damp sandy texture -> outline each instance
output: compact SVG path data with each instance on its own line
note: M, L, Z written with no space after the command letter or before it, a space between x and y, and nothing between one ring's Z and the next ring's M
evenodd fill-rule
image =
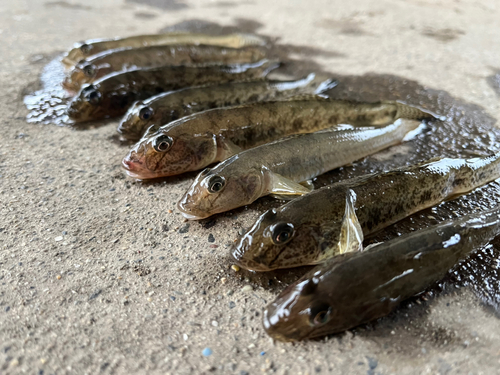
M40 1L0 2L0 101L0 374L187 374L191 373L250 374L422 374L496 374L500 363L500 328L496 310L498 285L495 243L450 274L442 288L435 288L424 298L414 299L384 319L324 340L294 344L272 343L261 327L262 310L282 288L304 271L287 271L263 276L233 271L227 253L234 240L262 211L278 203L266 198L250 206L200 222L185 223L174 205L195 174L139 184L125 176L119 165L128 148L116 141L116 121L82 130L48 124L28 123L24 96L42 89L39 78L47 64L76 41L93 38L153 33L178 23L183 27L205 27L207 22L258 33L276 40L278 52L296 60L283 69L287 73L307 72L311 69L331 73L340 83L331 96L365 100L398 99L435 112L447 119L416 139L317 179L317 187L347 177L423 160L433 156L481 156L499 148L500 133L495 124L500 115L497 78L500 68L499 29L500 9L495 1L450 0L316 1L302 7L285 0L211 1L178 0ZM461 214L494 206L500 197L500 186L494 182L471 195L413 216L378 235L372 240L386 239Z

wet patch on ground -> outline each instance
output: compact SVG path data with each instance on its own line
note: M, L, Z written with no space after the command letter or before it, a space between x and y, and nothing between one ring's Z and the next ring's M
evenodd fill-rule
M353 36L360 36L371 35L370 33L363 29L362 24L363 23L352 20L337 20L329 18L324 18L319 23L319 27L326 29L333 30L340 34L344 35Z
M134 13L134 15L136 18L143 19L152 19L158 17L158 15L154 13L146 12L138 12Z
M338 86L327 93L331 98L373 102L383 100L397 100L423 109L442 117L444 121L436 121L429 123L427 130L402 146L397 146L348 166L319 176L314 182L317 188L345 179L365 174L384 171L398 167L413 164L436 157L461 157L466 158L489 155L499 149L500 131L495 125L496 120L481 107L453 97L445 91L428 88L415 81L392 75L368 74L360 76L342 75L322 70L320 66L306 57L315 56L342 57L341 53L320 50L306 46L281 45L277 43L272 47L277 56L286 62L281 70L284 75L301 76L313 71L339 80ZM493 182L471 193L415 214L368 238L365 244L382 241L450 219L496 206L500 200L500 184ZM500 300L498 293L500 286L499 263L500 254L496 249L500 246L491 246L478 252L451 272L445 283L452 285L468 285L489 305L496 306ZM263 287L276 293L302 275L307 269L297 269L255 274L244 270L235 275L233 282L247 281L256 287ZM210 222L210 228L232 222L230 230L236 230L241 234L245 229L236 218L249 210L257 214L283 203L270 198L264 198L247 207L241 208L192 225L203 226ZM31 112L27 121L52 122L64 109L61 101L46 101L35 107L39 92L25 98L25 102ZM232 32L240 29L197 20L190 20L163 30L192 30L218 34ZM197 174L187 174L183 176L162 180L167 184L187 184ZM49 76L54 60L43 70L42 79L61 80L61 71L56 75ZM246 24L245 31L254 31L263 26L258 22L240 19L239 24ZM214 277L213 270L200 267L200 272L207 277ZM52 111L52 117L44 117L42 112L48 108ZM300 59L292 60L287 57L292 54L304 56ZM231 265L227 257L220 268L227 268ZM161 181L140 183L146 188L152 184L161 183ZM228 252L231 246L229 242L222 251ZM454 40L448 37L440 40L445 41ZM448 31L437 35L450 35ZM460 31L450 34L460 36Z
M190 7L182 1L174 0L126 0L130 3L135 3L149 6L157 8L168 11L176 11L184 9Z
M496 95L500 97L500 70L495 70L495 72L494 74L487 77L486 79L489 86L495 91Z
M443 42L450 42L454 40L459 38L461 35L465 35L465 32L461 30L455 29L446 28L442 29L437 29L427 28L422 31L421 35Z
M89 10L93 9L90 6L73 3L71 3L64 1L50 1L52 2L47 2L43 4L47 7L59 7L71 9L80 10Z

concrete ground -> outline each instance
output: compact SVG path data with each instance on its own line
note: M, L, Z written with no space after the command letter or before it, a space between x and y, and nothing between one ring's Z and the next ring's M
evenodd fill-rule
M487 151L499 138L492 125L500 116L500 8L496 0L383 0L375 2L366 0L268 1L94 0L44 1L38 0L0 1L0 146L0 374L196 374L200 373L255 374L263 373L292 374L491 374L500 372L500 330L497 316L468 288L459 288L426 300L415 300L381 321L326 339L295 344L273 343L261 327L261 311L296 273L288 272L264 277L231 270L227 251L242 229L248 227L260 212L275 203L271 199L200 223L186 223L174 206L194 175L143 184L126 178L119 164L128 147L115 141L116 123L81 131L59 126L27 123L23 96L39 88L38 80L43 66L73 43L84 39L158 32L165 27L193 19L234 26L274 38L293 56L341 77L338 95L407 100L450 116L449 130L429 134L425 140L394 149L403 154L415 149L420 158L456 152ZM486 196L498 198L498 186L477 192L477 203ZM384 156L360 164L357 170L370 169L372 161L383 168ZM476 207L472 198L461 206Z

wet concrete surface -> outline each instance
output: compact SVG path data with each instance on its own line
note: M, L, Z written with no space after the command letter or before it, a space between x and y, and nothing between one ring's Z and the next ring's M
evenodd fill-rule
M434 112L446 119L430 124L429 130L413 140L316 179L319 186L363 173L383 170L437 156L475 157L498 149L500 134L496 124L500 110L491 67L498 66L498 12L495 2L412 1L402 4L394 0L375 4L360 0L351 3L320 1L299 8L284 1L271 4L261 1L236 2L126 1L102 1L19 2L0 5L3 69L0 73L2 122L0 164L0 373L84 374L159 373L267 373L290 374L337 373L361 374L466 373L496 373L500 359L496 293L498 289L496 241L459 267L445 281L421 297L409 301L388 317L328 339L295 344L272 343L261 327L261 311L276 293L303 271L283 271L262 276L231 269L227 253L235 238L263 211L280 203L268 198L249 206L199 222L186 223L174 207L195 174L143 183L126 178L119 164L128 147L115 141L117 120L78 131L67 127L27 123L24 96L41 88L38 79L45 65L74 42L90 38L155 32L176 25L210 27L225 33L233 27L264 35L275 43L277 53L292 60L283 68L283 75L301 74L312 69L333 75L340 83L330 94L335 97L364 100L400 100ZM468 195L412 216L367 241L385 240L448 218L494 206L500 196L500 186L495 182Z

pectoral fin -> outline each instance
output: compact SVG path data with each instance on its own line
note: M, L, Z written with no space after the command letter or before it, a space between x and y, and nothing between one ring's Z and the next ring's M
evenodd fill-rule
M355 193L350 188L347 193L345 211L342 221L340 237L338 246L340 254L350 252L358 251L362 250L362 245L364 238L363 232L360 224L355 212L355 208L354 206L356 199Z
M314 190L314 185L312 181L313 180L305 180L307 181L303 181L299 183L301 185L308 189L310 191Z
M280 196L298 196L306 194L310 192L313 188L308 188L299 183L296 182L281 175L272 172L268 172L270 177L270 189L269 194Z
M222 161L234 155L243 151L240 147L235 144L230 140L221 135L216 135L217 149L217 161Z

